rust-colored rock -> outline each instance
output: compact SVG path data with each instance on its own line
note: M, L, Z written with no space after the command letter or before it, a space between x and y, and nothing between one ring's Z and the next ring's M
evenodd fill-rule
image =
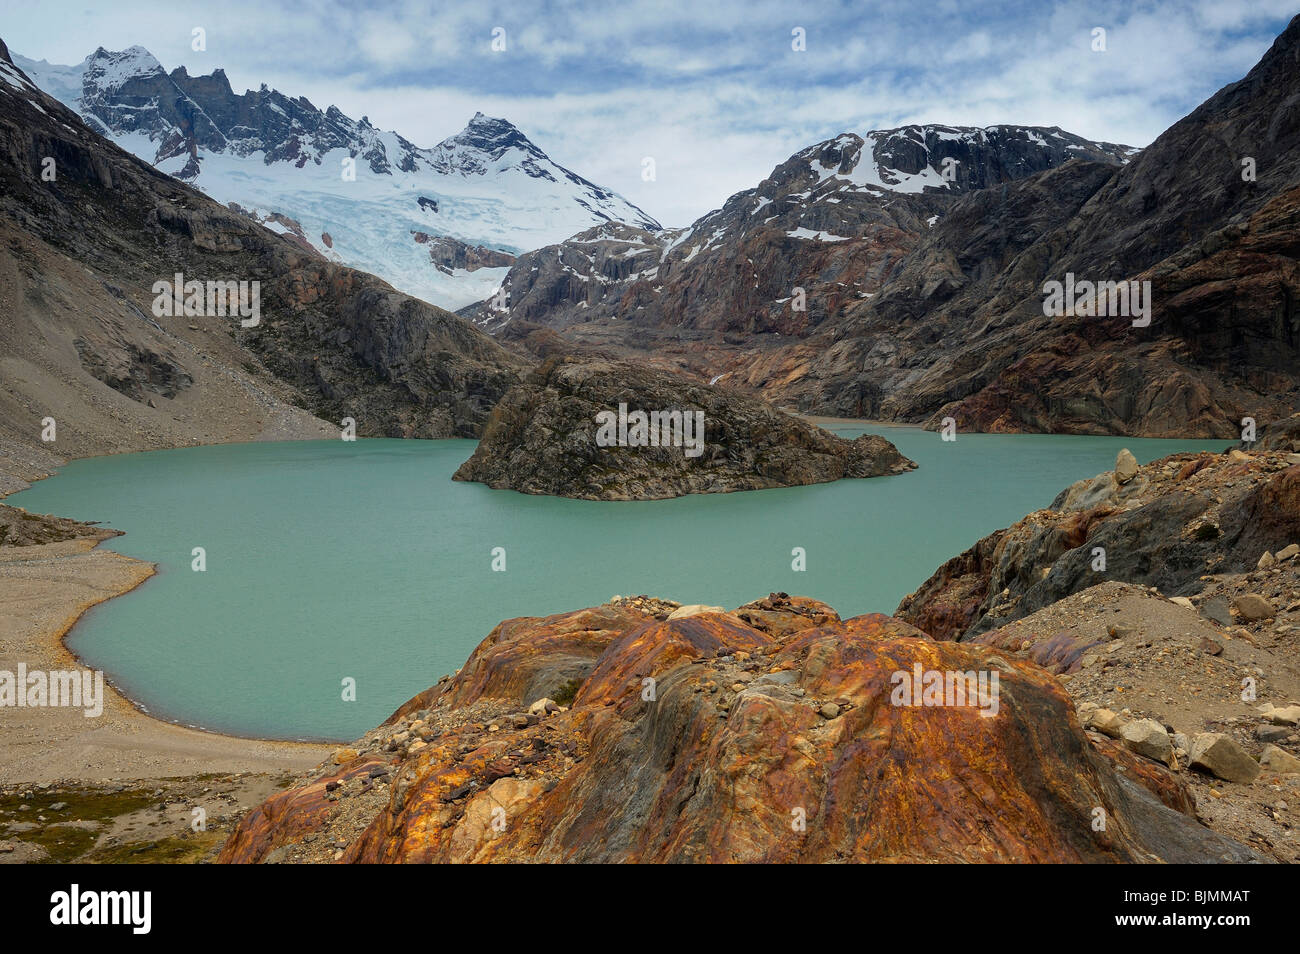
M1188 818L1186 792L1155 769L1087 738L1061 685L1043 669L990 648L935 640L891 616L870 615L841 620L822 603L775 594L734 611L667 620L613 604L542 619L511 620L497 627L458 675L361 743L357 766L416 724L429 743L394 766L385 798L323 802L325 776L305 780L245 818L222 852L221 861L322 860L312 846L348 843L339 860L350 862L668 862L987 861L1022 862L1247 860L1252 852ZM971 693L911 706L900 692L922 673L971 673ZM526 713L529 695L572 672L584 673L571 708ZM365 806L370 822L356 835L357 811ZM1106 817L1105 830L1095 831L1098 808Z

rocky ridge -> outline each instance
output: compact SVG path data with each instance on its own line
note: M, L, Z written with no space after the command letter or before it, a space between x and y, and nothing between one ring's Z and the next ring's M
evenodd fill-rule
M1228 452L1173 455L1140 467L1127 451L1120 453L1116 470L1077 482L1060 493L1049 508L1031 513L1012 526L989 535L943 565L898 607L895 614L939 638L967 639L1020 618L1102 581L1115 580L1155 587L1171 596L1197 599L1216 581L1254 570L1265 552L1279 553L1300 539L1300 456L1276 451L1249 453L1234 449Z

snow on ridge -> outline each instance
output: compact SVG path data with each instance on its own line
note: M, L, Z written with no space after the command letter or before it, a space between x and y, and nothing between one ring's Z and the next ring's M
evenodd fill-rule
M266 214L277 212L301 223L307 240L328 257L374 273L401 290L452 310L491 297L508 268L454 269L449 276L430 261L430 248L414 240L417 231L513 254L554 244L594 227L621 223L655 232L660 224L621 196L559 166L508 121L476 114L462 132L429 149L418 148L395 132L377 130L364 118L355 121L333 107L321 111L326 131L315 139L284 104L297 100L262 99L265 114L288 131L280 143L245 125L222 130L209 114L212 147L197 147L197 176L186 148L159 159L162 144L186 135L169 122L146 124L133 130L107 128L115 116L147 117L158 105L116 102L114 92L135 77L169 76L153 54L139 45L115 53L100 47L77 66L61 66L14 56L34 84L78 113L86 123L123 148L167 174L192 176L189 182L222 204L234 203ZM268 153L288 142L288 136L299 139L297 154L268 162ZM22 89L22 74L7 67L0 71L2 82ZM355 160L355 179L345 180L341 175L344 159ZM328 232L333 249L320 237Z

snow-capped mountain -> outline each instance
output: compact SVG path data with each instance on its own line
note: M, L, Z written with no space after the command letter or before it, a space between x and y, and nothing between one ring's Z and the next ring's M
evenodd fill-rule
M1122 167L1138 151L1123 145L1091 141L1055 127L914 125L862 134L846 133L798 151L754 188L739 192L686 228L654 231L605 223L555 245L522 254L502 282L507 309L490 302L462 311L495 334L515 320L564 328L609 320L630 319L642 337L646 327L686 328L724 334L802 336L850 303L875 296L904 255L923 241L962 195L1021 180L1078 159ZM809 303L805 311L792 307L795 288L805 289ZM946 281L946 271L939 269L935 281Z
M476 114L463 131L431 148L420 148L395 132L378 130L364 117L355 121L333 106L322 111L304 97L293 98L265 86L235 95L223 70L192 78L182 66L168 73L147 49L136 45L118 53L99 48L78 66L61 66L14 56L14 62L44 90L78 113L89 127L163 171L189 182L224 204L233 204L274 230L291 233L326 256L380 275L400 290L452 309L486 298L497 288L516 254L559 241L595 225L621 221L654 233L660 224L625 199L556 164L509 121Z

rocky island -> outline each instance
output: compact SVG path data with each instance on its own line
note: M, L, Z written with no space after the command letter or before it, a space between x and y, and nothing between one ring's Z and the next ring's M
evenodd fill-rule
M624 362L550 358L505 394L490 416L476 451L454 474L457 480L482 482L494 488L593 500L639 500L801 485L902 473L917 466L882 437L867 434L848 441L751 397Z

